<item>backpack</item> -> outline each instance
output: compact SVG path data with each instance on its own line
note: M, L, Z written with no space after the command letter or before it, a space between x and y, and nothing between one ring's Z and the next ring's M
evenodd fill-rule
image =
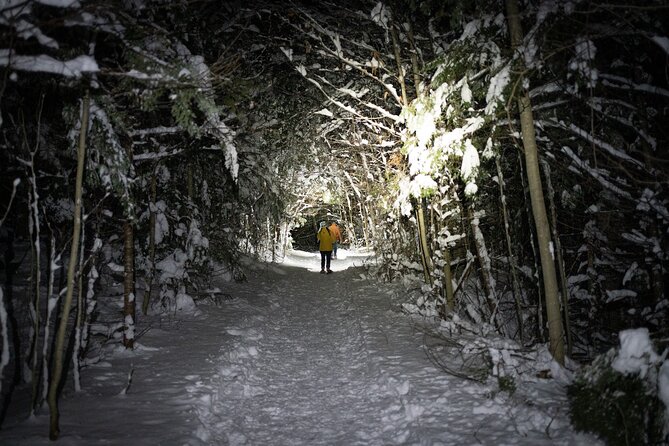
M320 233L322 229L320 229L317 233L316 237L315 238L315 243L318 248L320 246L320 242L318 238L318 234ZM326 229L331 240L332 240L332 236L330 232L328 227L327 226L323 227Z

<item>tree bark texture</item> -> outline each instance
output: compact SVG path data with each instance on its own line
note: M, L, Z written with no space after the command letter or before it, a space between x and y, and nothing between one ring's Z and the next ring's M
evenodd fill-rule
M498 305L495 280L493 276L491 263L486 244L485 239L479 225L480 223L479 216L481 213L476 213L472 207L468 209L470 224L473 236L474 244L476 250L476 254L481 270L481 280L485 295L485 299L489 310L489 322L499 329L499 325L496 320Z
M571 356L573 348L573 344L570 326L567 281L564 260L562 253L562 248L557 226L557 213L554 200L554 190L552 184L550 173L550 168L548 163L542 163L544 170L547 183L547 187L550 210L552 227L553 239L555 243L555 251L557 258L558 271L561 285L560 289L561 293L564 325L567 344L567 355Z
M418 231L419 237L421 258L423 266L425 282L432 285L432 267L431 254L427 234L427 228L424 211L424 199L420 199L416 205L416 209L418 224Z
M444 264L443 268L444 278L444 286L446 309L452 312L455 307L455 303L453 283L453 275L451 265L451 259L450 250L448 246L443 247L444 255ZM445 316L445 310L444 313Z
M500 194L500 201L502 208L502 215L504 224L510 274L511 274L517 320L519 337L522 344L524 339L523 318L521 300L521 290L517 274L518 267L515 255L513 254L508 211L506 204L506 197L504 193L504 178L499 159L497 157L496 164Z
M136 304L134 261L134 229L132 215L127 215L123 228L124 252L124 297L123 314L124 318L123 345L128 349L134 348L135 332ZM131 143L126 146L126 152L129 160L133 160L133 148ZM188 165L189 179L189 194L191 193L192 181L192 175L191 164ZM188 199L193 199L190 195Z
M67 274L67 290L58 327L54 349L53 371L48 394L48 403L50 411L50 431L49 436L51 440L56 440L59 435L59 412L57 403L58 391L62 377L65 341L70 310L72 304L75 281L75 271L77 263L81 225L81 214L83 179L89 114L90 99L88 91L82 102L81 127L77 153L77 164L75 190L73 232Z
M155 274L156 230L156 209L157 187L157 180L156 171L157 165L154 165L151 178L150 189L150 197L149 236L149 276L147 282L147 288L143 297L142 310L143 314L147 315L150 304Z
M421 93L421 86L420 77L421 67L419 66L418 53L415 43L412 21L408 21L408 32L407 32L409 41L411 45L411 54L410 54L412 65L415 93L417 98Z
M394 24L390 24L389 26L393 44L394 56L396 61L398 73L398 82L400 83L402 99L402 105L407 107L408 103L407 92L405 78L404 74L404 70L402 66L400 48L399 43L399 39Z
M31 238L31 243L32 271L31 280L33 287L32 305L30 311L31 317L33 321L33 332L31 333L30 348L29 352L32 375L32 410L34 411L38 402L39 366L38 368L39 346L39 337L41 320L40 316L41 312L40 306L41 262L41 245L39 209L38 203L39 199L34 168L34 152L31 157L30 180L30 190L31 192L29 210L29 231Z
M537 321L536 328L537 336L542 342L546 341L545 327L543 322L544 318L543 313L543 292L542 281L539 276L540 267L537 261L539 256L535 240L536 229L533 223L533 219L531 207L531 200L529 197L529 188L526 183L526 170L523 158L522 151L519 151L518 161L521 172L520 179L522 183L524 200L525 214L528 220L528 227L530 231L528 237L532 250L534 266L534 276L537 294L537 304L535 310Z
M126 220L124 224L124 298L123 312L124 320L123 345L130 350L134 347L134 333L135 307L134 258L134 230L131 221Z
M518 99L522 139L533 215L537 234L544 286L549 337L549 350L558 363L564 365L564 343L557 281L554 261L551 249L552 245L549 224L545 206L539 166L537 142L534 127L534 122L530 98L528 91L524 88ZM519 46L523 38L517 0L506 0L507 17L513 50Z
M81 332L84 321L84 296L83 287L84 265L84 246L86 242L85 239L85 223L81 230L81 248L79 256L79 269L77 291L77 307L74 331L75 338L72 357L73 375L73 379L75 392L81 392L80 369L80 355L83 353L81 349ZM82 212L86 212L85 211L82 207Z

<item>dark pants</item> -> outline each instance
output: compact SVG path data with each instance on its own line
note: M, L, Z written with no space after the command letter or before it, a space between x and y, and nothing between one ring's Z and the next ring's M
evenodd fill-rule
M333 256L336 257L337 255L338 242L334 242L333 245Z
M326 270L324 269L330 270L331 259L332 251L320 251L321 257L321 270Z

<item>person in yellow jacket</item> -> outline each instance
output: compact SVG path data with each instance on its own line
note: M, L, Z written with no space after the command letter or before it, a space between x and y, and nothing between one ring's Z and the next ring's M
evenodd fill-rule
M337 252L338 246L341 242L341 232L339 227L336 222L337 221L332 221L329 227L328 226L329 231L332 236L333 240L333 246L332 259L337 259Z
M333 272L330 268L332 251L335 238L326 225L325 220L319 223L319 230L317 234L317 239L319 243L319 249L321 256L321 274L327 273L328 274Z

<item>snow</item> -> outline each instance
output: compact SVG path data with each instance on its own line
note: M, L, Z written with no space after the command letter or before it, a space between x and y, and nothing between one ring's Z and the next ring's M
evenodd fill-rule
M485 114L489 115L494 113L497 109L498 103L504 101L503 93L510 81L510 66L508 64L492 77L490 83L486 96L486 101Z
M135 337L135 331L134 320L131 315L126 315L124 319L124 335L127 340L133 340Z
M8 49L0 49L0 66L7 66L16 70L36 72L43 72L63 75L69 77L80 77L84 73L93 73L99 71L98 65L94 59L89 56L82 55L67 61L61 61L44 54L40 55L19 55Z
M24 20L18 20L14 25L17 32L18 36L25 40L29 40L31 37L35 37L39 42L40 44L50 48L56 49L60 48L57 42L51 38L45 35L36 27L32 24Z
M466 182L465 194L468 196L474 195L477 191L478 188L475 182L480 162L479 156L476 147L472 144L471 139L467 138L464 144L465 148L462 160L461 169L461 176Z
M160 245L165 237L169 234L169 222L166 215L167 205L164 200L160 200L154 204L150 204L151 211L155 212L155 241L156 245Z
M658 361L658 356L655 352L649 337L649 332L647 328L639 328L626 330L619 332L620 345L620 349L612 364L612 368L623 374L637 374L643 379L646 375L650 365Z
M631 198L630 194L612 183L603 175L597 170L591 168L588 163L580 158L567 146L563 146L561 151L572 159L574 165L578 166L579 169L589 174L594 178L599 181L604 188L615 193L620 196L626 198Z
M472 102L472 93L470 88L466 80L467 79L465 79L462 86L461 93L461 99L463 103L467 104Z
M636 297L637 293L632 290L622 289L620 290L606 290L607 297L605 301L608 303L611 302L617 301L622 299Z
M571 122L568 126L561 122L558 124L563 128L567 129L591 143L599 147L613 156L637 166L641 168L644 164L629 155L621 148L617 148L610 144L590 134L587 130L583 129L572 123Z
M652 40L663 49L663 51L669 55L669 38L664 36L654 36L650 38Z
M465 24L462 35L459 38L459 40L465 40L469 38L478 34L481 26L481 20L475 19Z
M37 4L38 3L55 7L69 8L70 7L81 7L79 1L75 0L36 0Z
M332 112L325 108L324 108L320 110L313 113L318 114L320 114L331 118L334 116Z
M669 90L645 83L641 84L637 84L627 78L612 74L600 73L598 77L604 79L603 85L610 86L614 88L627 89L669 97Z
M626 272L623 278L622 283L623 286L627 284L635 275L636 274L639 267L637 262L635 260L630 266Z
M597 70L591 67L591 64L595 58L597 50L595 44L589 40L580 40L575 46L575 57L570 62L568 66L569 70L580 74L583 78L587 79L586 86L590 88L595 87L599 74Z
M433 191L437 189L438 185L430 176L422 174L417 174L411 181L409 187L409 191L410 195L416 198L419 198L423 196L424 191Z
M390 16L390 12L386 6L382 2L378 2L371 12L370 14L372 21L376 23L383 28L387 30L389 29L389 23L391 19Z
M161 283L173 278L176 279L182 279L187 275L185 263L187 259L187 255L182 250L177 248L168 256L156 264L156 269L161 271Z
M531 373L513 395L498 391L494 380L482 384L448 375L428 359L425 328L441 324L400 312L398 289L370 281L360 266L367 254L340 249L339 259L333 261L334 275L320 276L318 254L292 251L281 264L251 264L248 283L213 283L230 295L230 299L198 303L198 311L183 310L168 316L141 316L137 321L136 349L127 351L113 341L102 348L100 360L82 371L82 392L74 393L68 380L60 401L61 445L333 445L457 445L472 444L539 445L602 445L594 436L574 432L569 426L563 382L536 378ZM24 404L29 403L30 385L18 389L0 435L1 445L52 445L48 437L49 414L45 408L30 418ZM514 363L500 345L498 361ZM545 356L536 358L537 367L552 368ZM110 300L100 296L99 303Z

